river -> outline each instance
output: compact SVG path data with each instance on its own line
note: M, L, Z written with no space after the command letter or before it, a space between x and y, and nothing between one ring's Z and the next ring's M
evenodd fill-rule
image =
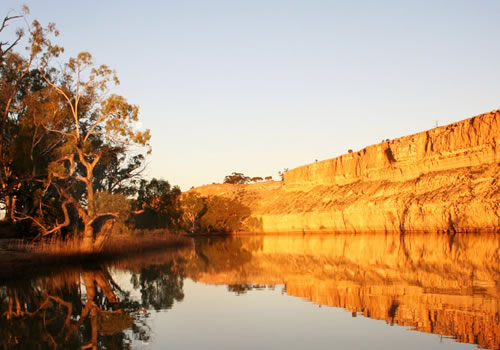
M402 236L396 235L352 234L348 235L249 235L225 238L196 238L193 247L84 266L60 266L42 269L19 271L19 278L0 279L0 348L165 349L277 349L449 349L500 348L500 235L449 235L427 234Z

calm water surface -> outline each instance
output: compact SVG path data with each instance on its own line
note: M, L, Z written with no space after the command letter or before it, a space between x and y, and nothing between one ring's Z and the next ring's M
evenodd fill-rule
M23 278L0 281L0 348L165 349L277 349L449 349L500 348L500 239L498 235L425 235L397 236L358 235L280 236L248 236L225 239L197 239L190 249L155 254L84 269L77 267L34 273L19 271Z

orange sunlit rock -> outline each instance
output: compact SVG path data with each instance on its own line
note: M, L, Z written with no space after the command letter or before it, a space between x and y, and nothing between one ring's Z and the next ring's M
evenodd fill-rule
M204 196L218 196L236 200L249 209L250 215L245 221L241 231L258 232L471 232L500 232L500 117L500 111L494 111L476 117L409 136L383 142L336 158L318 162L293 169L285 173L285 180L281 182L270 181L245 185L212 185L200 187L193 190Z

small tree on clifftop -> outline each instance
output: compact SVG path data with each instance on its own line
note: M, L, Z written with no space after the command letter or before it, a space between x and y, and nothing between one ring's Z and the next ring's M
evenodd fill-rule
M232 174L225 177L223 183L226 184L245 184L250 182L251 180L251 178L247 176L246 177L243 173L233 172Z
M286 172L290 169L286 168L283 168L285 169L283 171L279 171L278 174L280 177L281 181L284 181L284 177Z

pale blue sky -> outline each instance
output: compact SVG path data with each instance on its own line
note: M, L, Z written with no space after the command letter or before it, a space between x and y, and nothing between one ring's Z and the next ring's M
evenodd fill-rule
M105 63L116 69L122 83L118 91L131 102L141 107L141 122L152 131L153 154L149 159L148 176L163 178L184 188L222 181L225 175L237 170L251 176L277 176L278 171L329 158L379 142L383 139L407 135L434 127L436 121L441 125L464 119L500 107L500 21L500 1L321 1L317 0L289 1L257 0L199 1L96 1L2 0L2 13L26 3L31 9L30 19L56 23L61 33L58 41L72 57L81 51L90 51L99 63Z

